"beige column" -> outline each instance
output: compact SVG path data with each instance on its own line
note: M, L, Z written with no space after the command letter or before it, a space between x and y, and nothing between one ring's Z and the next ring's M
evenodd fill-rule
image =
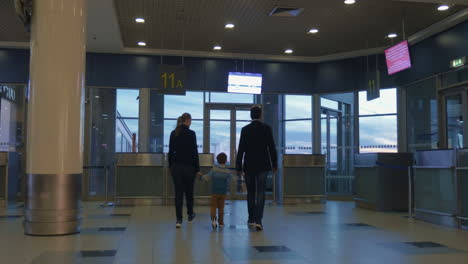
M86 35L86 0L40 0L34 2L32 23L30 73L30 92L28 109L27 158L26 172L27 176L27 191L24 228L26 234L35 235L59 235L70 234L79 232L81 213L81 185L83 146L83 103L85 75Z

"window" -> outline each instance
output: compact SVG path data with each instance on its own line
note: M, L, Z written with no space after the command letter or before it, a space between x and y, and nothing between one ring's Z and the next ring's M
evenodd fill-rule
M138 142L139 113L139 90L135 89L117 89L117 102L116 135L116 152L132 152L132 137L134 133Z
M203 119L204 97L204 92L186 92L186 96L174 95L164 95L164 119L173 119L175 120L184 113L190 113L193 119Z
M371 101L367 101L367 95L365 91L359 92L359 147L360 153L391 152L397 152L397 91L396 87L391 89L384 89L380 91L380 97Z
M254 95L250 94L246 94L228 93L211 92L209 95L210 95L210 102L215 103L248 103L253 104L254 102Z
M186 96L172 95L164 95L164 146L163 150L166 154L169 150L169 141L171 132L176 128L177 122L177 118L184 113L190 113L192 117L192 124L190 128L196 133L199 154L203 152L203 120L204 98L204 92L186 92Z
M438 149L438 144L439 133L438 130L438 117L437 113L438 109L437 100L436 77L410 85L406 87L406 117L407 127L408 149L409 153L418 150Z
M312 154L312 96L285 95L285 100L285 154Z
M339 102L332 100L321 97L321 107L329 108L330 109L335 110L339 110Z

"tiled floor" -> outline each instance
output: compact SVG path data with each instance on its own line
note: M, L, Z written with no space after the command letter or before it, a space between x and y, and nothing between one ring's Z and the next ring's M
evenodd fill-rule
M223 230L212 231L209 221L209 207L197 207L198 216L194 224L184 224L181 230L175 230L174 211L172 207L155 206L100 208L97 203L85 203L82 234L59 237L32 237L23 235L22 219L17 217L0 217L0 263L16 264L23 263L59 264L70 263L142 263L233 263L271 263L300 264L304 263L343 264L393 264L416 263L433 264L468 263L468 232L438 226L404 218L404 213L380 213L354 208L354 204L349 202L329 202L325 205L291 206L267 206L264 221L265 230L261 233L246 228L246 204L242 202L234 202L226 206L226 226ZM0 215L20 215L22 208L0 209Z

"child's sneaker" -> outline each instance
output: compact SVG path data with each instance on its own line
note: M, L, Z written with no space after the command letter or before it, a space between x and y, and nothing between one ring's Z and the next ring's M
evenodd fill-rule
M216 220L212 220L212 228L215 229L216 229L218 225Z

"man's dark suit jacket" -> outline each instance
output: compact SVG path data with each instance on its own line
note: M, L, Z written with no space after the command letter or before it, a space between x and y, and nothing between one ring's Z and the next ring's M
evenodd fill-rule
M277 154L271 128L267 125L259 121L255 120L243 128L241 133L236 162L236 167L237 171L243 171L248 175L272 170L277 168Z

